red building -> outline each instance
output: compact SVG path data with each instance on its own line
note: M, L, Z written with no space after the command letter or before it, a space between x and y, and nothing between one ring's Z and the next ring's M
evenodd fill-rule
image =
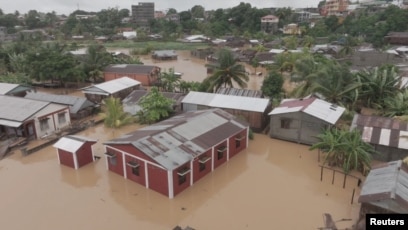
M105 81L108 81L120 78L125 76L138 81L144 86L153 86L157 81L158 77L160 73L160 68L156 66L143 65L137 64L113 64L106 67L103 72Z
M111 171L162 194L172 198L230 159L248 146L248 125L230 114L220 109L212 109L187 112L147 127L140 129L116 139L111 140L105 143L107 168Z
M94 157L92 147L98 140L90 139L85 137L72 135L68 135L63 137L53 145L57 149L58 159L60 164L76 169L81 167L94 161Z

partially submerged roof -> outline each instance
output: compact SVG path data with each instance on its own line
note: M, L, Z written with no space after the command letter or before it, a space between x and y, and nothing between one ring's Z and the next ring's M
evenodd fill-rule
M54 147L69 152L74 153L80 149L85 143L89 142L96 143L97 141L97 139L92 139L87 137L75 135L68 135L59 139L53 146Z
M408 166L400 160L391 162L385 163L371 170L364 183L360 194L359 201L361 203L369 203L395 213L408 213Z
M231 95L238 96L253 97L258 98L262 98L262 92L257 90L244 89L232 88L225 88L221 87L215 92L218 94Z
M149 65L135 64L113 64L108 66L104 69L104 72L125 73L128 74L149 74L157 68L159 67Z
M361 131L363 141L373 144L375 144L392 147L403 149L408 149L408 123L395 119L385 117L375 116L370 116L358 114L355 114L352 122L351 129L355 128Z
M152 53L153 56L162 57L173 57L178 56L176 52L173 50L160 50L156 51L153 51L153 55Z
M258 112L265 112L265 111L270 103L269 99L262 98L248 97L231 95L217 94L191 91L183 98L182 103L194 104L207 106L217 108L234 109L247 111Z
M14 93L17 93L30 90L32 88L24 86L18 84L4 83L0 82L0 95L10 95Z
M209 110L204 110L187 112L147 127L142 128L116 139L111 140L105 143L106 145L125 144L130 144L141 151L153 160L168 170L172 170L188 162L229 137L237 134L249 125L244 122L237 119L230 114L220 109L211 109Z
M298 112L302 112L334 125L341 116L345 110L345 108L336 105L314 97L309 98L299 99L284 99L279 106L273 109L269 114L270 115L282 114Z
M141 84L139 81L132 79L128 77L123 77L116 79L112 80L102 83L83 88L82 91L83 93L96 94L109 96L110 95L121 91Z
M85 108L91 107L95 105L94 103L86 99L87 98L73 96L69 95L57 95L53 94L43 93L28 92L25 98L42 101L52 102L54 103L66 105L70 106L70 113L75 114L79 111Z
M22 123L41 110L51 103L47 102L39 101L17 97L0 95L0 125L12 127L19 127Z

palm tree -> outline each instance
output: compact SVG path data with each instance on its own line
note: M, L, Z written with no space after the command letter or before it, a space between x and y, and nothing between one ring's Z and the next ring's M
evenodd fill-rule
M322 151L325 155L324 163L326 163L332 166L337 166L342 167L343 171L347 174L353 170L357 170L365 174L370 167L373 154L378 154L371 145L363 141L359 131L355 129L351 131L346 130L332 129L327 129L321 134L317 136L320 141L311 146L310 150L318 149Z
M244 88L247 86L247 82L249 78L245 70L245 67L237 62L233 56L232 52L224 49L222 49L218 54L218 65L215 70L213 75L208 78L210 85L209 90L215 90L215 91L221 87L233 87L233 82L235 82L239 87Z
M159 82L161 83L159 83L162 89L162 91L169 92L176 92L177 90L176 91L177 88L180 89L180 84L181 78L175 74L174 69L175 68L171 68L167 71L169 72L161 72Z
M383 115L389 117L401 116L408 115L408 89L404 89L403 91L399 92L393 97L388 97L384 99L384 108L380 110L384 110Z
M314 92L321 94L327 101L352 109L354 105L357 100L358 95L358 91L361 86L361 82L359 81L358 77L354 78L354 77L346 66L343 66L336 63L331 64L333 65L328 65L320 69L320 78L316 79L313 88Z
M123 106L119 98L109 97L104 100L104 112L100 114L104 119L104 123L106 127L114 128L118 128L120 127L134 122L134 119L130 114L123 111Z
M394 67L386 66L378 67L368 70L363 70L357 73L357 75L360 79L362 84L360 94L360 101L362 105L371 108L380 108L384 107L384 98L393 98L399 90L398 86L401 78L397 74L397 72Z
M93 44L88 47L86 56L82 59L82 62L83 68L86 73L95 82L96 82L102 77L103 69L108 65L114 62L111 54L108 53L105 48L100 46L96 44Z

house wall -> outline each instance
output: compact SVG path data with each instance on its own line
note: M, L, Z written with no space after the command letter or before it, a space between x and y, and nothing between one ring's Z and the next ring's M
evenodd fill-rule
M393 161L404 159L406 157L408 157L408 150L404 149L401 149L394 147L379 145L373 145L374 149L378 152L381 154L379 154L373 155L373 159L377 160L382 161L388 162Z
M212 159L213 161L212 154L212 149L209 149L209 150L202 154L198 157L193 160L193 166L192 170L193 174L193 183L197 182L200 179L206 175L210 172L211 172L212 166ZM200 166L201 164L199 161L199 160L204 157L210 157L211 159L204 163L202 164L205 166L203 170L200 170Z
M227 161L227 153L228 149L226 149L223 153L221 158L218 158L218 149L221 149L225 147L228 147L228 140L226 140L217 145L213 147L214 151L214 168L216 168L221 165Z
M169 197L169 187L167 170L165 170L154 165L149 164L148 167L148 178L149 188L157 192Z
M138 81L144 86L151 86L155 78L148 76L150 75L149 73L145 74L124 73L109 73L105 72L104 75L105 82L106 81L108 81L120 78L125 76Z
M270 137L275 138L306 144L315 144L318 140L315 136L321 133L324 128L328 126L328 123L304 113L300 112L294 112L296 113L279 114L271 116L270 133ZM289 125L285 124L285 119L289 119Z
M231 158L241 151L245 149L247 146L247 137L248 139L247 133L247 129L245 129L243 130L237 134L229 138L229 149L228 147L229 154L229 158Z
M146 179L145 181L146 175L146 166L148 165L145 165L144 161L141 160L134 157L132 157L128 155L126 155L125 158L125 163L131 162L137 163L139 165L138 170L139 174L137 176L134 172L133 174L133 168L130 166L126 164L125 164L125 168L127 176L127 179L131 180L144 186L146 186Z
M92 162L93 162L92 145L95 142L87 142L83 144L82 147L77 150L76 154L79 168L83 166Z
M243 118L244 120L250 124L251 129L255 132L261 132L266 126L269 120L267 114L262 112L255 112L240 110L234 109L230 109L220 108L227 112L239 118ZM201 105L186 103L182 103L182 109L184 112L202 110L212 108L212 107L205 106Z
M180 193L187 188L190 187L191 177L191 172L192 171L194 170L190 168L190 162L187 162L189 163L183 165L172 171L173 183L173 190L174 196L175 196ZM191 171L188 173L185 176L185 180L184 182L180 184L179 181L180 176L178 175L178 171L186 167L189 168Z
M61 149L57 149L59 157L60 164L73 168L75 168L74 158L73 157L73 153L71 153Z
M35 122L34 122L36 134L37 138L41 138L41 137L53 134L55 131L63 129L69 126L71 122L68 108L66 108L66 109L58 111L56 111L53 113L37 118L35 118ZM48 128L46 129L41 130L40 121L40 120L45 119L46 119L48 124ZM59 122L58 115L60 113L64 113L65 121L66 122Z
M111 95L112 96L116 98L120 98L120 100L122 100L129 95L132 91L140 88L140 84L136 86L132 87L122 90ZM106 95L93 94L91 93L84 93L86 98L90 101L91 101L98 104L102 102L105 98L110 97Z
M122 176L124 176L123 163L123 158L122 153L116 150L111 148L108 146L106 146L106 151L111 154L114 154L116 159L117 160L111 160L111 158L107 158L107 162L108 168L109 170ZM115 163L112 162L114 161Z

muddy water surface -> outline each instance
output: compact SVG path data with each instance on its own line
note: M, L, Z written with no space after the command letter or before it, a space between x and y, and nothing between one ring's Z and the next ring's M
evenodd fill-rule
M116 130L108 129L100 125L88 129L78 134L98 139L98 143L93 146L95 153L103 158L77 170L59 165L55 149L51 146L23 158L18 148L0 162L0 197L1 201L0 212L1 229L98 229L102 230L121 229L173 229L176 225L193 227L198 230L211 229L301 229L315 229L323 226L322 213L330 213L336 221L348 217L353 221L337 222L337 227L344 228L351 226L358 214L359 206L356 202L359 191L357 187L353 205L351 203L353 188L356 188L356 180L349 178L346 182L346 188L343 190L343 176L335 173L334 182L331 170L324 170L322 182L320 171L317 152L310 152L307 146L271 139L264 135L255 135L255 140L249 142L249 148L232 159L171 200L166 197L110 172L106 170L103 142L139 128L136 124ZM182 72L184 81L202 81L206 76L205 61L190 57L188 51L178 51L179 57L178 61L162 62L155 62L146 56L142 57L143 63L157 65L164 69L174 68L178 72ZM259 89L264 77L251 74L248 89ZM62 94L61 89L51 90L44 91ZM246 66L248 73L256 72L251 66ZM71 94L83 96L79 91L72 91ZM259 68L256 71L266 71Z
M306 146L275 140L263 135L255 135L255 140L249 142L249 148L242 152L191 187L172 199L166 197L108 171L103 156L104 150L102 142L138 128L136 124L117 130L108 129L98 125L78 134L99 139L94 148L95 153L103 158L76 170L58 164L56 150L51 146L31 155L23 157L18 149L0 161L1 202L0 219L1 229L98 229L102 230L121 229L158 229L169 230L177 225L194 227L199 230L210 229L313 229L323 226L322 213L330 212L335 220L357 217L359 204L350 204L352 191L357 181L348 178L345 190L342 186L344 177L336 175L333 185L331 171L325 172L321 183L316 151L311 153ZM353 222L338 222L337 227L350 227Z

